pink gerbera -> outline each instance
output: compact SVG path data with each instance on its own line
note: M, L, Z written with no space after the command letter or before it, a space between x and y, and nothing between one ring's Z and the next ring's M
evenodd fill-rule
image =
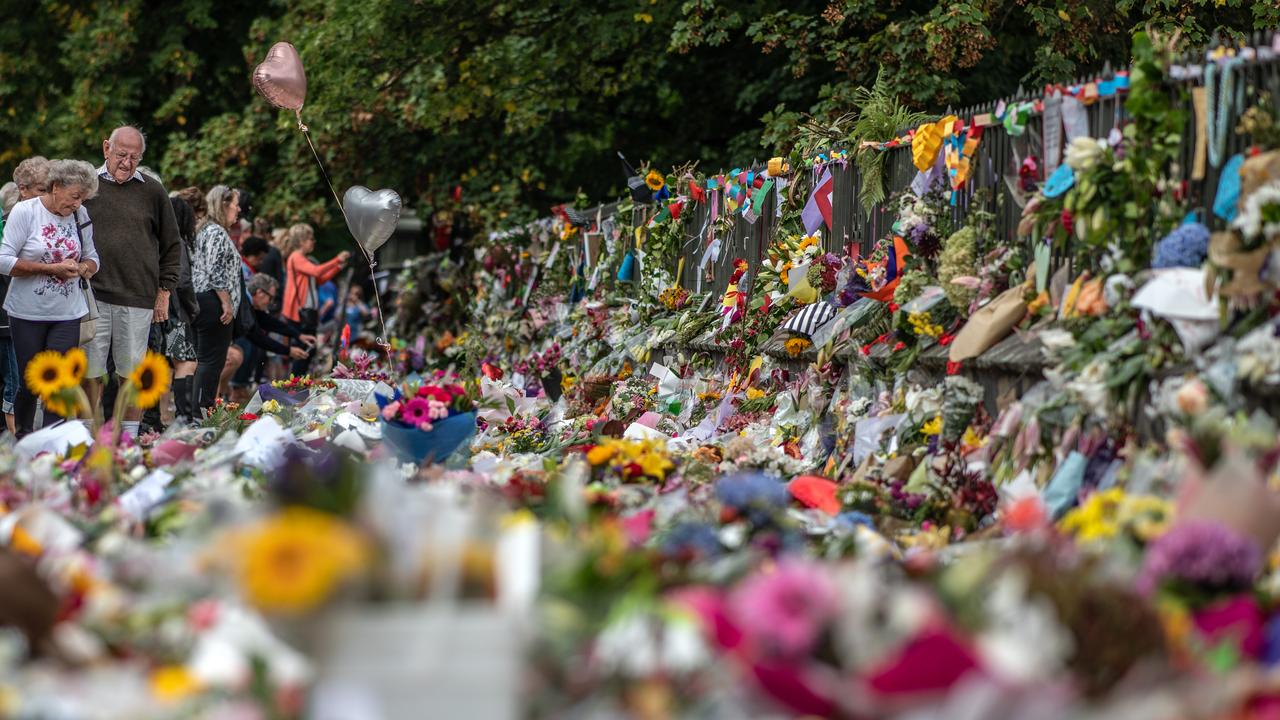
M430 403L426 399L420 398L413 398L404 403L401 413L403 421L408 424L415 427L424 422L428 422L431 420L430 413Z

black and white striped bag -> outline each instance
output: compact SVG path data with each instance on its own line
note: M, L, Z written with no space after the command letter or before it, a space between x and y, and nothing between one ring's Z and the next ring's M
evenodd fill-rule
M801 308L796 312L783 324L782 328L791 333L811 338L814 332L825 324L833 319L836 314L836 309L831 303L824 301L819 301Z

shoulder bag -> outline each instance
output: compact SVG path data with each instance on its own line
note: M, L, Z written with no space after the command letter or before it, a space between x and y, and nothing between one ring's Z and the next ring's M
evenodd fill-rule
M86 345L96 334L97 321L100 316L98 307L91 285L87 279L82 277L79 282L86 305L86 313L81 322L80 326L79 345ZM89 220L83 223L79 223L79 213L77 212L74 216L78 241L82 253L84 245L82 230L93 222Z
M238 272L240 276L239 290L240 298L235 315L233 317L233 337L238 338L245 337L254 331L257 325L252 306L252 301L247 292L247 288L243 275Z

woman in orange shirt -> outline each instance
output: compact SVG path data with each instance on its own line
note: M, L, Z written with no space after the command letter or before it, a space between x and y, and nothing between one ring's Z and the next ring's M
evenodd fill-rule
M314 335L318 329L319 309L317 286L334 278L340 271L351 254L345 250L327 262L317 263L308 257L315 247L314 231L310 225L301 222L290 227L285 243L286 282L284 292L282 313L287 318L300 326L304 334ZM307 374L310 363L309 357L302 360L295 360L290 373L300 376Z

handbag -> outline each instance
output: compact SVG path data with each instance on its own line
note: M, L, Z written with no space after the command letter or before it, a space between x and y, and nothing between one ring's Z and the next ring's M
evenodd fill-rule
M232 321L233 327L233 337L238 338L245 337L256 328L256 320L247 291L245 281L242 274L240 280L240 300L235 314Z
M91 285L87 279L82 277L79 282L86 305L86 314L81 320L79 338L79 345L85 345L96 335L97 321L100 316L99 309ZM91 219L83 224L79 222L79 211L75 215L77 238L82 250L84 245L82 229L92 223Z
M100 315L97 303L91 285L87 279L81 277L80 285L86 304L87 311L80 324L79 344L84 345L91 341L96 334L97 322Z

